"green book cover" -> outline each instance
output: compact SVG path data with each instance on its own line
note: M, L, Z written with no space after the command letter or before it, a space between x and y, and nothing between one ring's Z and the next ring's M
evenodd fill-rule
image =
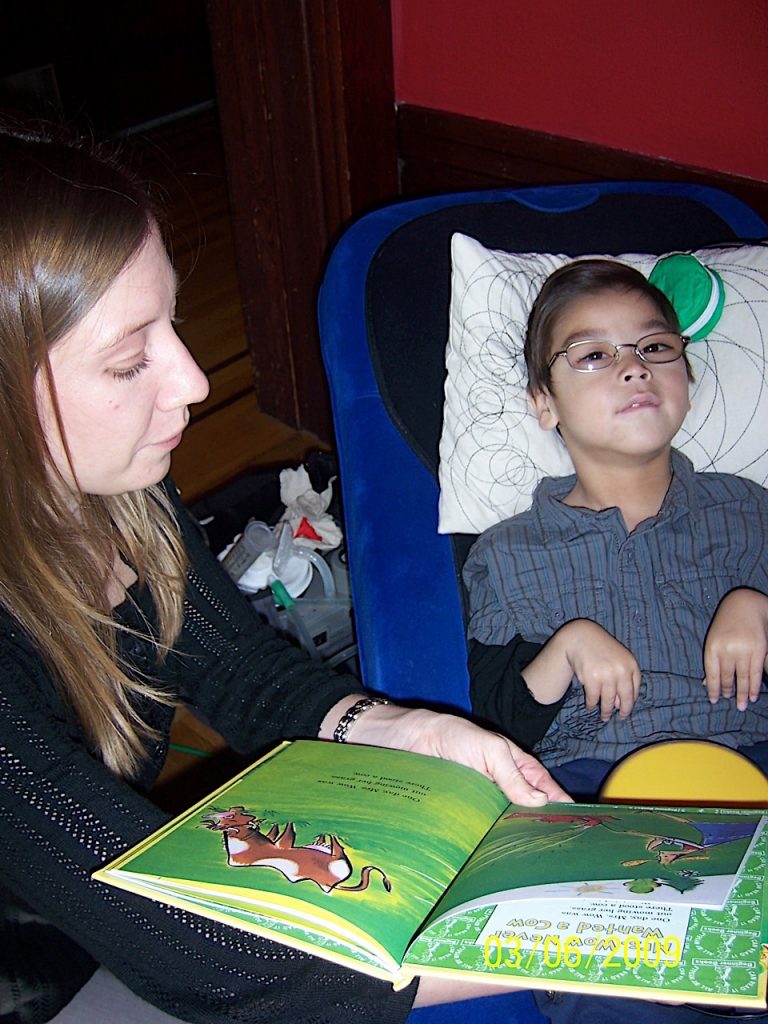
M403 985L416 974L443 973L496 983L505 979L535 986L734 1005L761 1005L765 999L763 912L767 843L761 811L556 804L536 809L511 806L493 783L471 769L443 760L395 750L309 740L285 743L93 876L101 881L221 921Z
M761 811L561 804L538 809L508 808L498 819L421 929L404 958L414 973L476 974L491 980L519 979L531 987L571 991L587 991L715 1005L765 1006L765 870L768 839Z

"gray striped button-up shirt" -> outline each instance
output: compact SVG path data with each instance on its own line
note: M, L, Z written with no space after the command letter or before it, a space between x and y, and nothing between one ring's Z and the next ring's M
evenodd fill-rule
M732 698L710 705L703 684L703 645L708 627L722 597L735 587L750 587L768 595L768 490L741 478L717 473L695 473L688 459L673 450L673 478L659 514L628 533L618 508L598 512L566 506L562 500L574 486L575 477L546 479L537 487L531 509L484 532L471 551L463 573L470 595L469 636L487 645L504 645L517 635L542 644L563 624L578 617L598 622L634 654L643 672L640 693L629 719L600 722L599 711L586 712L581 687L573 685L563 707L536 751L544 763L554 765L584 757L614 760L644 744L670 738L707 738L735 748L768 739L768 694L764 687L757 702L741 713Z

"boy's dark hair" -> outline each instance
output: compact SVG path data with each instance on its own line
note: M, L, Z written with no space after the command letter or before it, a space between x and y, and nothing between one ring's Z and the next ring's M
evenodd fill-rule
M555 271L548 277L534 302L529 316L524 347L524 354L528 375L528 390L531 395L551 387L551 372L549 365L553 333L557 321L571 303L584 297L612 290L637 292L647 297L653 302L672 331L680 332L679 320L668 298L638 270L619 261L606 259L584 259L569 263ZM686 360L689 378L691 374L690 366Z

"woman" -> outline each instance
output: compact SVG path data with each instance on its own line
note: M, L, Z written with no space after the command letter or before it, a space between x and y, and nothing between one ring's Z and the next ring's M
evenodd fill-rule
M256 752L284 737L315 736L394 746L454 758L492 776L513 800L532 804L565 797L542 767L508 741L451 716L362 700L351 679L330 673L281 640L255 616L209 553L166 478L172 450L180 441L192 405L207 396L207 382L174 331L175 280L146 191L103 156L50 137L5 127L0 136L0 449L2 461L0 572L0 788L2 889L0 1018L13 1022L106 1020L107 1003L117 1020L259 1021L287 1011L299 1019L401 1021L412 1005L478 994L472 985L421 984L396 994L387 985L249 935L92 883L90 873L164 822L147 795L164 761L174 706L182 699L197 709L241 752Z

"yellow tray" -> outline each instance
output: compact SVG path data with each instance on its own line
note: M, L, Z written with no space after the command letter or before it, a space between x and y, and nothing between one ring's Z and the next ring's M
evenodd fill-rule
M657 743L637 750L618 763L605 781L599 795L603 802L624 803L763 807L768 808L768 780L761 770L745 757L734 750L711 742L682 740Z

